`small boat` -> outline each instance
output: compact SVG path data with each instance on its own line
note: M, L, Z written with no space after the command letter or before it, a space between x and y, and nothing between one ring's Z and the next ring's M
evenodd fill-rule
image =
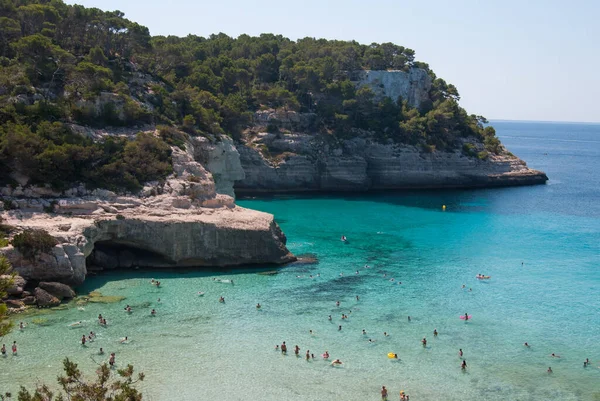
M203 296L206 294L203 292L198 292L198 294L197 292L198 296Z

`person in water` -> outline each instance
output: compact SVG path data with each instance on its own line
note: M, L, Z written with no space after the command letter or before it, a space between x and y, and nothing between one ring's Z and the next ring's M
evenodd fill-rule
M562 358L560 356L555 354L556 353L553 353L549 356L556 358Z
M336 306L339 307L340 305L340 301L336 301Z
M337 359L335 359L335 360L331 362L332 367L333 366L337 365L341 365L343 364L341 360Z
M257 303L256 308L256 309L260 309L261 308L261 304L259 303Z
M131 307L129 306L131 305L127 305L124 309L129 313L133 312L132 311Z
M469 320L469 317L467 313L465 313L464 318L465 321Z
M530 348L530 346L527 341L526 343L525 341L524 346Z
M306 361L309 361L310 359L310 352L308 349L306 352Z
M330 314L328 317L329 322L330 321L332 320L332 316Z
M220 303L224 303L225 301L224 297L222 296L220 296L219 301Z
M438 335L437 329L434 329L433 333L434 337L437 337Z
M3 355L1 356L6 356L6 348L5 344L3 344L0 350L0 353Z
M156 311L157 310L153 309L151 311L151 316L155 316L156 315Z
M19 327L20 330L23 330L25 327L24 323L22 322L20 322Z
M285 341L284 341L281 346L281 352L285 354L287 353L287 347Z
M84 347L86 343L86 336L84 335L82 335L81 342L81 343Z
M294 350L295 355L298 356L299 354L300 349L298 345L295 345Z
M120 340L121 345L122 344L126 343L128 342L128 338L127 336L123 338Z
M459 350L458 354L461 359L463 357L463 353L462 349L459 349Z
M381 393L382 401L387 401L388 399L388 391L385 386L382 386Z
M110 354L109 363L109 364L112 368L115 364L115 354L114 352Z
M365 329L363 329L362 332L363 335L366 335L367 334Z
M16 355L17 353L17 344L15 340L12 345L12 351L13 355Z
M328 359L330 355L329 354L327 350L326 350L323 355L322 355L324 359Z
M338 331L341 331L342 330L342 326L340 325L339 324Z
M421 340L421 342L424 348L425 347L427 346L427 341L425 337Z
M467 366L466 360L463 360L461 364L461 368L462 370L466 370Z
M550 374L554 372L552 370L550 366L547 371L547 373L549 373Z
M411 322L411 318L412 317L408 316L408 322Z
M99 355L103 355L104 353L102 346L99 350Z
M388 337L390 335L386 332L383 333L384 337Z

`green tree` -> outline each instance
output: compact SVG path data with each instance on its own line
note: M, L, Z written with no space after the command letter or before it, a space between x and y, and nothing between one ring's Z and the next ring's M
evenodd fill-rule
M4 255L0 255L0 299L4 299L7 295L7 289L11 286L13 282L14 272L12 271L12 267L9 262ZM9 333L12 328L12 322L7 321L7 308L4 303L0 303L0 337L2 337Z
M77 364L65 358L63 365L64 374L58 377L60 390L56 393L43 383L39 385L31 392L22 386L18 394L18 401L62 401L66 400L81 401L142 401L142 394L134 387L138 383L145 379L144 373L134 374L134 367L130 365L123 369L118 369L116 373L105 363L98 367L95 379L91 381L86 379Z

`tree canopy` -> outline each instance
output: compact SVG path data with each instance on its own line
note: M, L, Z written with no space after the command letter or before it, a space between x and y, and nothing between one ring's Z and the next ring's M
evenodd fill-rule
M141 135L133 145L114 137L99 144L71 131L70 124L136 127L146 124L158 124L176 127L190 135L225 134L237 139L252 123L252 113L263 108L316 113L314 131L345 137L355 135L356 129L368 130L380 139L422 146L426 149L455 149L460 137L477 137L493 152L501 152L501 147L492 129L485 128L480 117L469 114L457 104L460 98L457 88L436 77L427 64L416 61L414 50L391 43L361 44L357 42L308 38L293 41L280 35L265 34L255 37L244 35L234 38L221 33L205 37L151 36L148 28L126 19L122 12L66 4L59 0L0 0L0 167L4 172L23 168L33 182L48 182L58 189L77 182L117 189L137 190L148 179L161 179L170 173L170 154L162 139ZM368 87L357 89L352 80L354 72L365 69L408 71L412 68L422 68L431 76L433 84L427 101L417 109L410 107L405 99L378 99ZM140 161L149 167L140 170Z

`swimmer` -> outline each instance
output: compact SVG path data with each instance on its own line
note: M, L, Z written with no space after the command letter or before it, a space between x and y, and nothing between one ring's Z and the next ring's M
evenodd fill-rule
M131 313L132 311L131 307L129 306L131 305L127 305L124 309L126 312Z
M158 298L157 302L161 302L161 298Z
M472 288L468 288L470 289L467 291L472 292Z
M375 343L375 340L370 339L369 338L368 343Z
M328 359L330 355L329 354L327 350L326 350L322 356L324 359Z
M112 368L115 364L115 354L114 352L110 354L109 363L109 364Z
M104 317L101 323L104 327L105 326L107 325L107 322L105 318Z
M355 273L355 274L359 274L359 273L358 269Z
M313 335L314 334L312 329L310 329L309 332L310 335Z
M310 352L311 351L307 350L306 355L306 361L309 361L310 359Z
M396 280L393 278L392 278L388 281L393 282Z
M382 401L387 401L388 399L388 392L385 386L382 386L381 393Z
M285 354L287 353L287 347L285 341L284 341L281 346L280 349L281 347L281 352Z
M467 366L466 360L463 360L461 365L461 369L464 370L466 370Z
M313 359L315 358L314 354L311 353L311 359L315 360Z
M308 275L310 276L308 277L312 279L314 277L312 275Z
M359 301L359 297L360 296L356 295L356 300Z
M427 342L427 341L425 337L421 340L421 342L424 348L425 346L426 348Z
M0 349L0 353L3 355L1 356L6 356L6 347L4 343Z
M257 303L256 308L256 309L260 309L261 307L260 303Z
M365 265L364 268L364 269L368 269L371 267L369 265Z
M408 316L408 322L411 322L411 318L412 317Z
M100 322L101 322L103 318L102 314L99 314L98 319Z
M99 355L103 355L104 353L102 346L99 350L99 354L98 352Z
M342 330L342 326L340 325L339 324L338 331L341 331Z
M160 281L156 281L155 284L157 288L160 286Z
M295 355L298 356L299 354L300 349L298 345L295 345L294 350Z
M329 322L330 321L332 320L332 316L330 314L328 317Z
M95 338L96 336L96 334L92 331L90 331L89 336L89 338Z
M331 362L331 366L341 365L343 364L341 360L337 359L335 359L335 360Z
M584 368L588 366L589 366L590 363L589 358L585 358L587 359L584 361Z
M82 324L82 321L78 321L78 322L73 323L68 326L73 327L74 327L78 326Z
M554 372L552 370L550 366L547 371L547 373L549 373L550 374Z
M459 350L458 354L461 359L463 357L463 353L462 349L459 349Z
M462 286L463 289L467 287L466 286L464 283Z
M398 359L398 357L397 353L394 353L393 355L393 359Z
M340 305L340 301L336 301L336 306L339 307Z
M86 343L86 336L84 335L82 335L81 342L81 343L84 347Z
M528 342L525 342L524 345L525 347L530 348L530 344L529 346Z
M152 315L150 316L155 316L156 314L156 313L155 309L152 309L150 314Z
M434 329L433 333L434 337L437 337L438 335L437 329Z
M555 354L556 353L553 353L549 356L556 358L562 358L560 356Z
M220 303L224 303L225 301L224 297L220 296L219 301Z
M388 337L390 335L386 332L383 333L384 337Z
M12 353L13 355L17 355L17 346L16 341L14 341L12 347Z
M343 276L343 273L340 273L340 276Z
M276 344L275 349L277 351L279 351L279 346L280 345Z
M465 321L469 320L469 317L467 313L465 313L464 318Z
M121 345L122 344L126 343L128 342L128 338L127 336L123 338L120 340Z
M25 328L25 324L22 322L20 322L19 327L20 330L23 330Z
M362 332L363 335L366 335L367 334L365 329L363 329Z

